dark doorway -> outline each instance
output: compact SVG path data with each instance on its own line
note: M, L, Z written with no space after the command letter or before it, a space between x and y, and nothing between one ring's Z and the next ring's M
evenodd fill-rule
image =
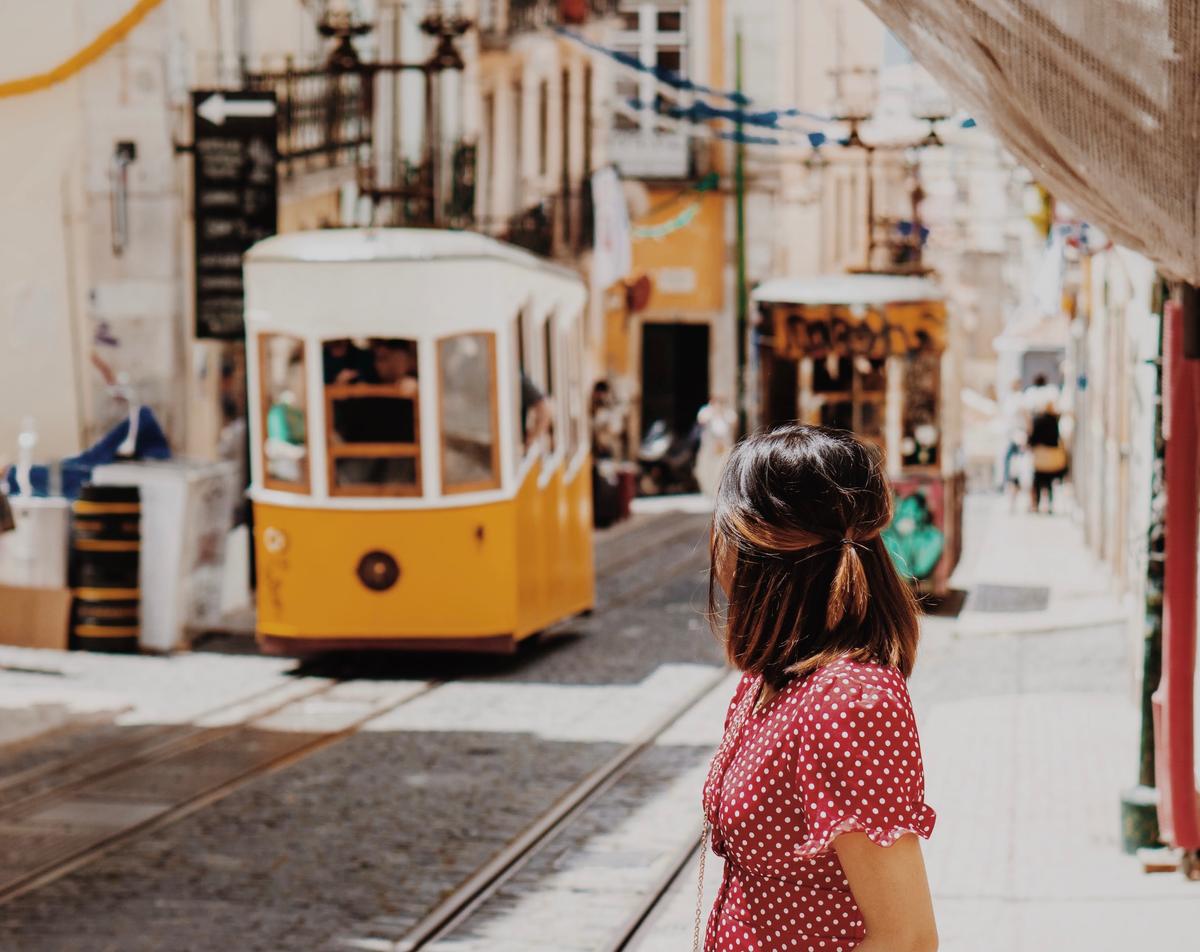
M665 323L647 323L643 325L641 379L642 383L641 426L643 438L655 420L665 420L677 434L687 434L695 424L697 412L709 400L709 326L702 324Z
M763 403L764 411L762 423L767 430L778 425L794 421L798 413L798 361L778 358L770 347L763 347L760 351L760 378L763 390Z
M1022 387L1026 388L1033 386L1034 379L1040 374L1045 375L1049 384L1058 388L1063 385L1062 366L1065 355L1064 348L1029 349L1022 355L1021 368Z

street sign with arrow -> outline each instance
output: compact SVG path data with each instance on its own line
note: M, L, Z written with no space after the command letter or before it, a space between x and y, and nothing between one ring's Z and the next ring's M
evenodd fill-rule
M215 92L196 105L196 115L214 125L222 126L227 118L260 118L273 117L276 113L276 103L273 97L268 99L259 94L254 94L255 98L249 99L242 98L230 99L222 92Z
M197 338L240 339L243 333L242 254L254 243L277 232L277 104L273 93L260 91L196 90L193 95L195 270L195 325Z

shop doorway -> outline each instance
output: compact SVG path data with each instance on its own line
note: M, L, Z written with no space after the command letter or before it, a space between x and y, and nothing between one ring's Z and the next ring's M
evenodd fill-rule
M798 417L799 371L799 361L776 357L770 347L762 347L759 351L760 383L762 388L762 426L769 430L779 425L795 421Z
M676 434L687 435L694 425L698 411L709 399L709 360L710 328L705 324L665 323L645 323L642 330L641 391L640 421L642 438L656 421L664 421Z

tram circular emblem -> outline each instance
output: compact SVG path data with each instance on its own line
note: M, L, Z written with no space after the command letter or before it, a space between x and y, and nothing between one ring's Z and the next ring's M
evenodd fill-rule
M390 554L378 550L374 550L364 555L359 562L357 570L358 579L368 588L374 591L384 591L392 587L398 580L400 576L400 568L396 560Z
M287 542L286 534L281 530L273 526L269 526L264 529L262 537L264 547L267 552L273 555L281 553L286 548Z

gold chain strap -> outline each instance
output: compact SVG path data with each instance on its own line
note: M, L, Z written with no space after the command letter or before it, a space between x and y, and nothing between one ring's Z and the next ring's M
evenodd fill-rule
M724 762L730 753L734 741L739 738L749 713L757 704L757 689L747 691L747 697L740 707L732 724L722 739L714 759L721 764L721 771L716 784L718 807L720 791L728 765ZM706 859L711 835L711 823L706 815L700 839L700 850L697 893L692 946L693 952L701 952L701 930L703 919L704 883Z
M701 952L701 933L703 914L705 863L708 850L708 842L710 834L710 822L706 819L704 823L700 841L700 851L698 881L692 947L693 952Z

